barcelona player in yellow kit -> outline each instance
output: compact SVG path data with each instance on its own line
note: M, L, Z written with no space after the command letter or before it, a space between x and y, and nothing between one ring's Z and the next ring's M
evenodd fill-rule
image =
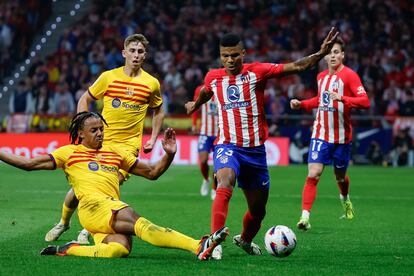
M163 122L164 114L162 107L162 99L159 81L144 70L142 68L149 42L142 34L134 34L126 38L124 42L124 48L122 52L125 62L124 66L102 73L89 89L83 94L78 103L77 112L88 111L92 101L103 99L103 108L102 115L109 124L105 128L105 137L104 144L114 146L121 145L123 149L137 156L141 147L144 121L148 108L153 109L152 131L151 138L144 144L143 151L147 153L151 151L155 143ZM78 204L72 189L67 193L62 209L61 221L53 227L45 236L45 241L52 241L57 240L60 235L69 228L70 219ZM79 235L77 240L81 243L88 244L88 231L82 230ZM120 184L128 178L128 173L120 169L119 174Z
M79 256L115 258L128 256L132 247L132 239L133 235L155 246L181 249L194 253L201 260L209 260L213 249L223 241L228 236L228 228L224 227L210 235L198 240L187 236L171 229L158 226L136 213L128 204L120 200L118 170L122 169L136 175L155 180L167 170L173 160L177 148L174 131L170 128L166 130L162 144L165 154L158 162L152 165L139 161L136 156L121 149L110 145L103 145L103 126L105 121L100 114L89 112L81 112L76 115L72 121L70 129L71 144L59 148L50 154L29 159L14 154L0 153L0 160L21 169L28 170L52 170L56 168L62 168L79 201L79 209L78 213L81 224L92 234L95 242L93 246L82 246L75 242L70 242L62 246L50 245L41 251L41 255Z

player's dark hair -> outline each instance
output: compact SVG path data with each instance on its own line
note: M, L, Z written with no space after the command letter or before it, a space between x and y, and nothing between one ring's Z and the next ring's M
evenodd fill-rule
M148 48L149 42L146 37L142 34L132 34L127 37L124 42L124 49L126 49L129 44L133 42L137 42L137 43L141 42L146 50L147 46Z
M72 120L69 128L70 138L71 144L79 144L83 141L82 140L79 136L79 130L83 129L85 120L92 117L93 117L101 119L105 124L106 126L107 124L105 120L101 114L95 112L91 112L83 111L85 112L80 112L75 115Z
M345 52L345 44L344 40L340 37L338 36L336 39L335 43L340 45L342 52Z
M220 46L225 47L232 47L237 46L240 42L243 47L243 43L239 35L232 33L228 33L224 35L223 35L220 40Z

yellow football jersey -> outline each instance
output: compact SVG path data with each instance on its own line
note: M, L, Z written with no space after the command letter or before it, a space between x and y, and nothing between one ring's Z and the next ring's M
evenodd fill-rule
M120 67L115 69L104 72L100 76L90 88L89 86L89 92L92 97L96 99L103 99L103 109L102 114L108 124L104 132L104 144L117 143L121 143L127 146L135 148L139 150L141 146L144 121L148 107L155 108L162 105L162 99L159 81L142 69L138 77L129 77L123 72L124 67Z
M109 146L104 146L98 150L91 149L81 145L67 145L57 149L50 154L51 158L55 163L57 168L63 168L67 178L75 193L77 198L81 201L84 196L96 195L97 196L108 196L119 200L119 189L118 170L121 169L128 171L137 161L137 157L120 149Z

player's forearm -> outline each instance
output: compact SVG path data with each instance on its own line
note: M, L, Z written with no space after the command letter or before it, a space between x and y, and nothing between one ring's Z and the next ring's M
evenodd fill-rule
M293 64L296 72L300 72L313 67L314 66L324 57L324 54L319 51L320 52L318 52L302 58L294 62Z
M77 113L87 111L89 111L89 105L91 101L89 99L88 94L87 96L88 92L87 90L81 97L78 102L77 107Z
M164 120L165 114L163 109L162 106L155 110L154 111L152 123L152 127L151 140L153 140L155 142L158 136L162 126Z
M8 164L17 168L22 169L27 171L43 169L53 169L53 164L49 157L47 157L51 163L49 167L48 165L43 162L39 162L39 160L45 159L41 157L38 157L31 159L26 158L22 156L11 154L7 154L3 152L0 152L0 160Z
M155 180L159 178L169 167L174 159L175 153L166 153L152 168L147 178L151 180Z
M202 105L210 100L213 95L213 93L211 92L207 92L207 90L203 87L200 91L200 93L196 101L195 102L193 112L199 109Z

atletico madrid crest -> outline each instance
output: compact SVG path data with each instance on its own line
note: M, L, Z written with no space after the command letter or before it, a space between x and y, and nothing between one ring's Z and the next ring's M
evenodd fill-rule
M312 152L311 156L312 160L316 160L318 157L318 152Z
M220 159L220 163L225 164L228 162L228 157L226 156L221 156Z

